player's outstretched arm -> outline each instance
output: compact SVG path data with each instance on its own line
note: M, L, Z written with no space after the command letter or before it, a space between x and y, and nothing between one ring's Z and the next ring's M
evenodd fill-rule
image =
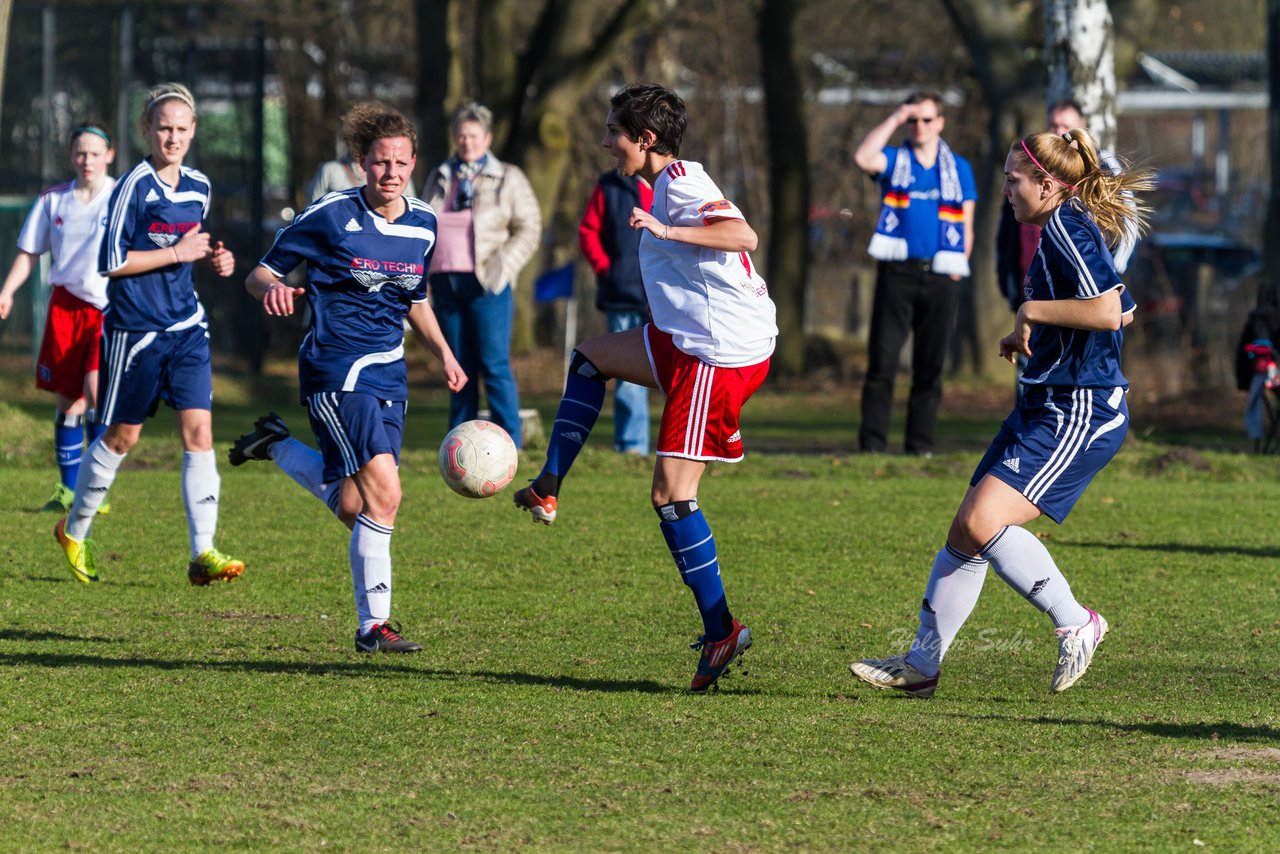
M710 219L705 226L666 226L642 208L636 207L632 211L629 223L632 228L648 230L653 236L658 238L725 252L750 252L755 250L758 244L758 236L745 220L734 218Z
M263 303L265 314L272 316L287 316L293 314L295 299L305 294L305 289L292 287L283 283L272 271L259 264L245 280L246 291Z
M12 309L15 293L29 278L38 261L38 256L19 250L0 290L0 320L7 319Z
M433 311L426 301L413 304L407 316L408 323L418 339L441 361L448 387L451 391L456 392L463 388L469 379L457 361L443 335Z

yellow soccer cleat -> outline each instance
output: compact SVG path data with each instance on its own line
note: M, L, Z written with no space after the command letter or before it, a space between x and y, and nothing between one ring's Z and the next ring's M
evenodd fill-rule
M215 549L208 549L190 562L188 569L188 579L192 585L205 586L214 581L222 581L229 582L239 577L245 570L244 562L231 558Z
M100 581L96 567L94 556L94 549L92 540L77 541L66 535L65 528L66 520L64 516L55 526L54 532L55 538L62 548L70 568L75 578L82 583L95 583Z

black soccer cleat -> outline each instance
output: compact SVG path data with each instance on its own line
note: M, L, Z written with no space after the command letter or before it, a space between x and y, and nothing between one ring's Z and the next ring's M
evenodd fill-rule
M269 460L268 451L271 445L290 436L290 432L281 417L273 412L259 418L255 421L253 430L239 437L227 453L231 466L239 466L250 460Z
M406 640L399 635L401 628L397 622L393 628L391 622L385 622L376 626L368 632L362 635L358 633L355 639L355 651L366 653L386 652L409 653L419 652L423 649L419 644Z

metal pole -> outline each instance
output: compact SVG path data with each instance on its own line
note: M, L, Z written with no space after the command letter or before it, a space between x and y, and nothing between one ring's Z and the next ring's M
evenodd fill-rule
M56 150L54 114L54 65L56 46L56 12L52 4L46 3L42 9L42 62L41 66L42 100L42 118L41 176L46 186L56 180Z
M133 53L135 22L135 13L132 4L127 2L122 5L119 28L118 83L115 132L117 154L116 167L118 172L127 171L131 166L132 121L130 105L130 96L133 80Z

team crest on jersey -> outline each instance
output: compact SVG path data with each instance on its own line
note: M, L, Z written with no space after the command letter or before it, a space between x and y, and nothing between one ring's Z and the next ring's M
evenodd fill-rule
M199 224L195 222L185 223L174 223L152 222L148 230L147 236L154 244L163 249L171 247L180 239L181 235L195 228Z
M389 284L407 291L415 289L422 279L422 275L412 274L388 275L380 271L356 269L351 271L353 277L370 293L377 293L385 286Z

